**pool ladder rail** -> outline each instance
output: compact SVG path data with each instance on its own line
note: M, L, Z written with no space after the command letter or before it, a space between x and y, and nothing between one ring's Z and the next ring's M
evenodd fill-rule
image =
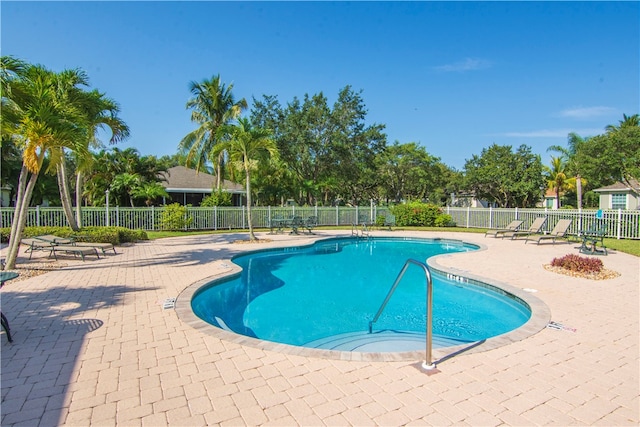
M371 237L369 227L364 223L360 224L354 223L352 226L351 233L352 237L361 238L367 238L367 239Z
M432 311L433 289L432 278L431 273L428 267L425 263L412 259L408 259L401 270L373 319L369 323L369 333L372 333L373 325L379 318L385 308L393 293L394 293L410 264L416 265L424 270L426 282L426 317L427 321L426 328L426 349L425 360L422 365L423 369L428 370L432 370L436 368L436 364L432 360Z

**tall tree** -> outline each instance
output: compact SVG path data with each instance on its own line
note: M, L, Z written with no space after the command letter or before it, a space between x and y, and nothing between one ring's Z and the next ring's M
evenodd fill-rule
M84 178L84 174L92 169L94 157L89 148L102 146L99 136L99 131L106 131L110 133L109 144L115 144L129 137L130 131L126 124L118 115L120 109L117 103L103 94L96 90L84 94L80 100L82 108L86 115L86 124L88 128L87 137L86 141L80 141L87 146L82 150L77 150L74 152L76 159L76 214L77 226L81 228L81 212ZM62 168L58 171L58 175L65 177L64 164L62 162Z
M60 104L66 104L80 113L75 124L75 125L84 130L73 143L72 151L81 159L86 157L89 153L87 141L89 132L83 107L82 99L84 94L83 87L88 86L88 76L84 71L78 70L65 70L59 74L59 82L54 93L57 99ZM55 166L62 207L68 222L73 231L77 231L79 228L73 213L71 201L71 196L67 179L65 147L61 145L51 149L51 157Z
M415 143L400 144L397 140L393 145L388 146L384 152L377 157L378 165L378 172L381 178L380 188L387 202L391 201L398 203L404 200L421 200L429 198L429 194L436 190L436 186L444 186L445 182L439 182L440 172L438 165L438 159L428 154L425 148ZM439 204L440 200L431 202Z
M355 92L348 85L339 92L337 100L331 108L325 95L321 92L312 96L305 94L302 100L296 97L283 109L274 96L264 96L261 101L254 100L252 118L274 130L274 135L281 157L280 165L287 168L287 172L278 175L286 179L286 187L293 187L290 196L302 204L331 203L339 197L356 205L361 200L376 198L379 179L374 158L386 148L386 138L383 125L365 126L366 109L360 92Z
M499 146L495 144L483 150L480 156L475 155L465 163L465 187L474 193L477 198L496 203L500 207L533 207L541 200L542 190L545 186L542 173L542 166L539 156L532 154L530 147L522 144L514 154L511 146Z
M224 131L226 127L239 117L243 110L247 108L247 103L244 98L236 101L232 92L233 84L226 85L221 82L220 75L199 82L190 82L190 90L192 97L186 104L186 108L191 110L191 121L197 123L199 127L185 136L179 144L179 150L187 155L185 166L194 166L196 171L204 170L207 163L216 164L217 190L221 189L223 174L223 156L220 152L216 158L212 158L212 149L224 139Z
M618 125L610 125L606 127L606 132L588 139L579 149L577 156L582 166L592 179L594 186L608 185L617 182L624 182L634 192L636 187L634 183L640 181L640 116L637 114L629 116L625 115Z
M572 174L575 181L576 196L578 209L582 207L582 203L583 185L587 185L587 182L583 176L583 172L580 163L580 159L577 155L581 147L585 144L587 140L572 132L568 136L568 143L566 148L561 146L555 145L549 147L546 151L554 151L560 153L562 159L566 165L568 173Z
M228 129L230 135L230 139L216 145L213 150L213 155L219 155L226 152L233 167L243 171L245 177L245 181L247 197L247 218L249 226L249 232L250 240L257 240L253 230L252 213L251 172L257 168L257 164L262 160L277 157L278 150L269 130L260 128L253 127L248 118L240 118L237 125Z
M17 188L15 213L8 248L5 269L14 269L20 242L26 222L27 214L33 192L46 155L52 155L52 161L50 165L54 167L61 147L75 149L75 141L84 137L85 129L77 124L82 122L82 114L72 103L60 102L58 88L65 84L63 74L55 73L41 66L26 65L20 71L4 73L2 85L6 87L6 91L2 93L3 105L11 105L13 116L10 123L3 124L2 128L4 136L13 140L21 151L23 160ZM9 69L3 65L2 70ZM6 61L4 56L1 63Z
M556 198L557 207L561 208L561 201L560 197L563 192L569 188L568 178L565 172L565 163L561 157L555 157L551 156L551 166L544 166L545 178L547 182L547 188L554 191Z

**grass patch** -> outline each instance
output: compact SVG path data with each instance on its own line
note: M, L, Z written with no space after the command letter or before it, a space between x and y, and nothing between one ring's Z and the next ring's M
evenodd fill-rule
M607 249L611 249L626 253L640 257L640 241L636 240L626 239L617 239L605 238L604 242Z

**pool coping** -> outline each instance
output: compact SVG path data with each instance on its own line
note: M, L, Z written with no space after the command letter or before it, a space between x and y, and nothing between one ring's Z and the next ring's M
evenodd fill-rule
M222 261L229 264L227 271L202 279L188 286L177 296L174 307L176 314L181 321L206 335L237 344L265 350L306 357L339 360L378 362L426 360L426 351L389 352L354 352L308 348L273 342L245 336L219 328L206 322L195 315L191 307L191 299L202 287L215 280L219 280L239 273L243 270L229 258L217 259L210 262ZM477 342L448 347L434 348L432 352L432 360L435 364L457 355L484 352L523 340L536 334L548 326L551 316L551 311L545 303L530 292L490 278L480 276L455 268L439 265L438 260L444 257L459 257L473 252L456 253L436 255L427 259L429 268L441 273L454 275L484 286L493 287L513 295L526 303L531 311L531 316L525 324L509 332ZM458 239L424 238L417 237L416 240L446 240L460 242L478 247L478 251L488 250L487 246L481 243L473 243ZM319 239L307 245L293 244L281 247L297 247L310 246L318 242L336 238L333 236ZM266 249L240 251L242 255L249 253L260 252Z

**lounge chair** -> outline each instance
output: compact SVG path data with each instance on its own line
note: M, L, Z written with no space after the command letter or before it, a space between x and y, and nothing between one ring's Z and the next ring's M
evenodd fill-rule
M98 249L94 247L85 247L73 245L67 245L57 244L52 246L53 250L52 252L55 259L57 260L57 253L62 252L72 254L75 256L81 256L82 260L85 261L85 255L95 255L99 259Z
M523 230L521 231L517 230L504 232L502 235L503 238L507 237L511 237L512 240L521 237L525 237L536 234L540 233L546 221L546 217L537 217L532 223L527 230Z
M555 244L556 240L565 237L570 226L573 220L569 219L563 219L558 221L552 231L548 234L539 234L528 236L525 241L525 245L529 240L536 241L538 245L542 240L552 240L552 243Z
M27 246L26 252L30 254L29 258L30 260L34 251L49 251L49 257L53 256L57 261L57 252L71 253L75 256L80 255L83 261L85 260L85 255L95 255L99 259L97 248L93 247L81 247L68 244L60 244L38 238L21 238L21 244Z
M30 238L21 238L21 244L28 247L24 253L29 253L29 258L30 260L34 251L48 251L50 257L53 252L53 243L45 241L40 239Z
M508 224L506 228L500 229L493 229L486 231L485 236L485 237L488 235L492 235L497 238L499 236L497 235L502 235L503 233L513 231L517 231L519 227L523 224L523 221L519 220L513 220L512 222Z
M95 248L101 250L104 255L107 250L113 250L114 254L116 254L115 246L111 243L91 242L86 241L78 240L74 238L64 238L53 235L39 235L34 238L49 242L55 245L70 245L74 246L81 247Z

